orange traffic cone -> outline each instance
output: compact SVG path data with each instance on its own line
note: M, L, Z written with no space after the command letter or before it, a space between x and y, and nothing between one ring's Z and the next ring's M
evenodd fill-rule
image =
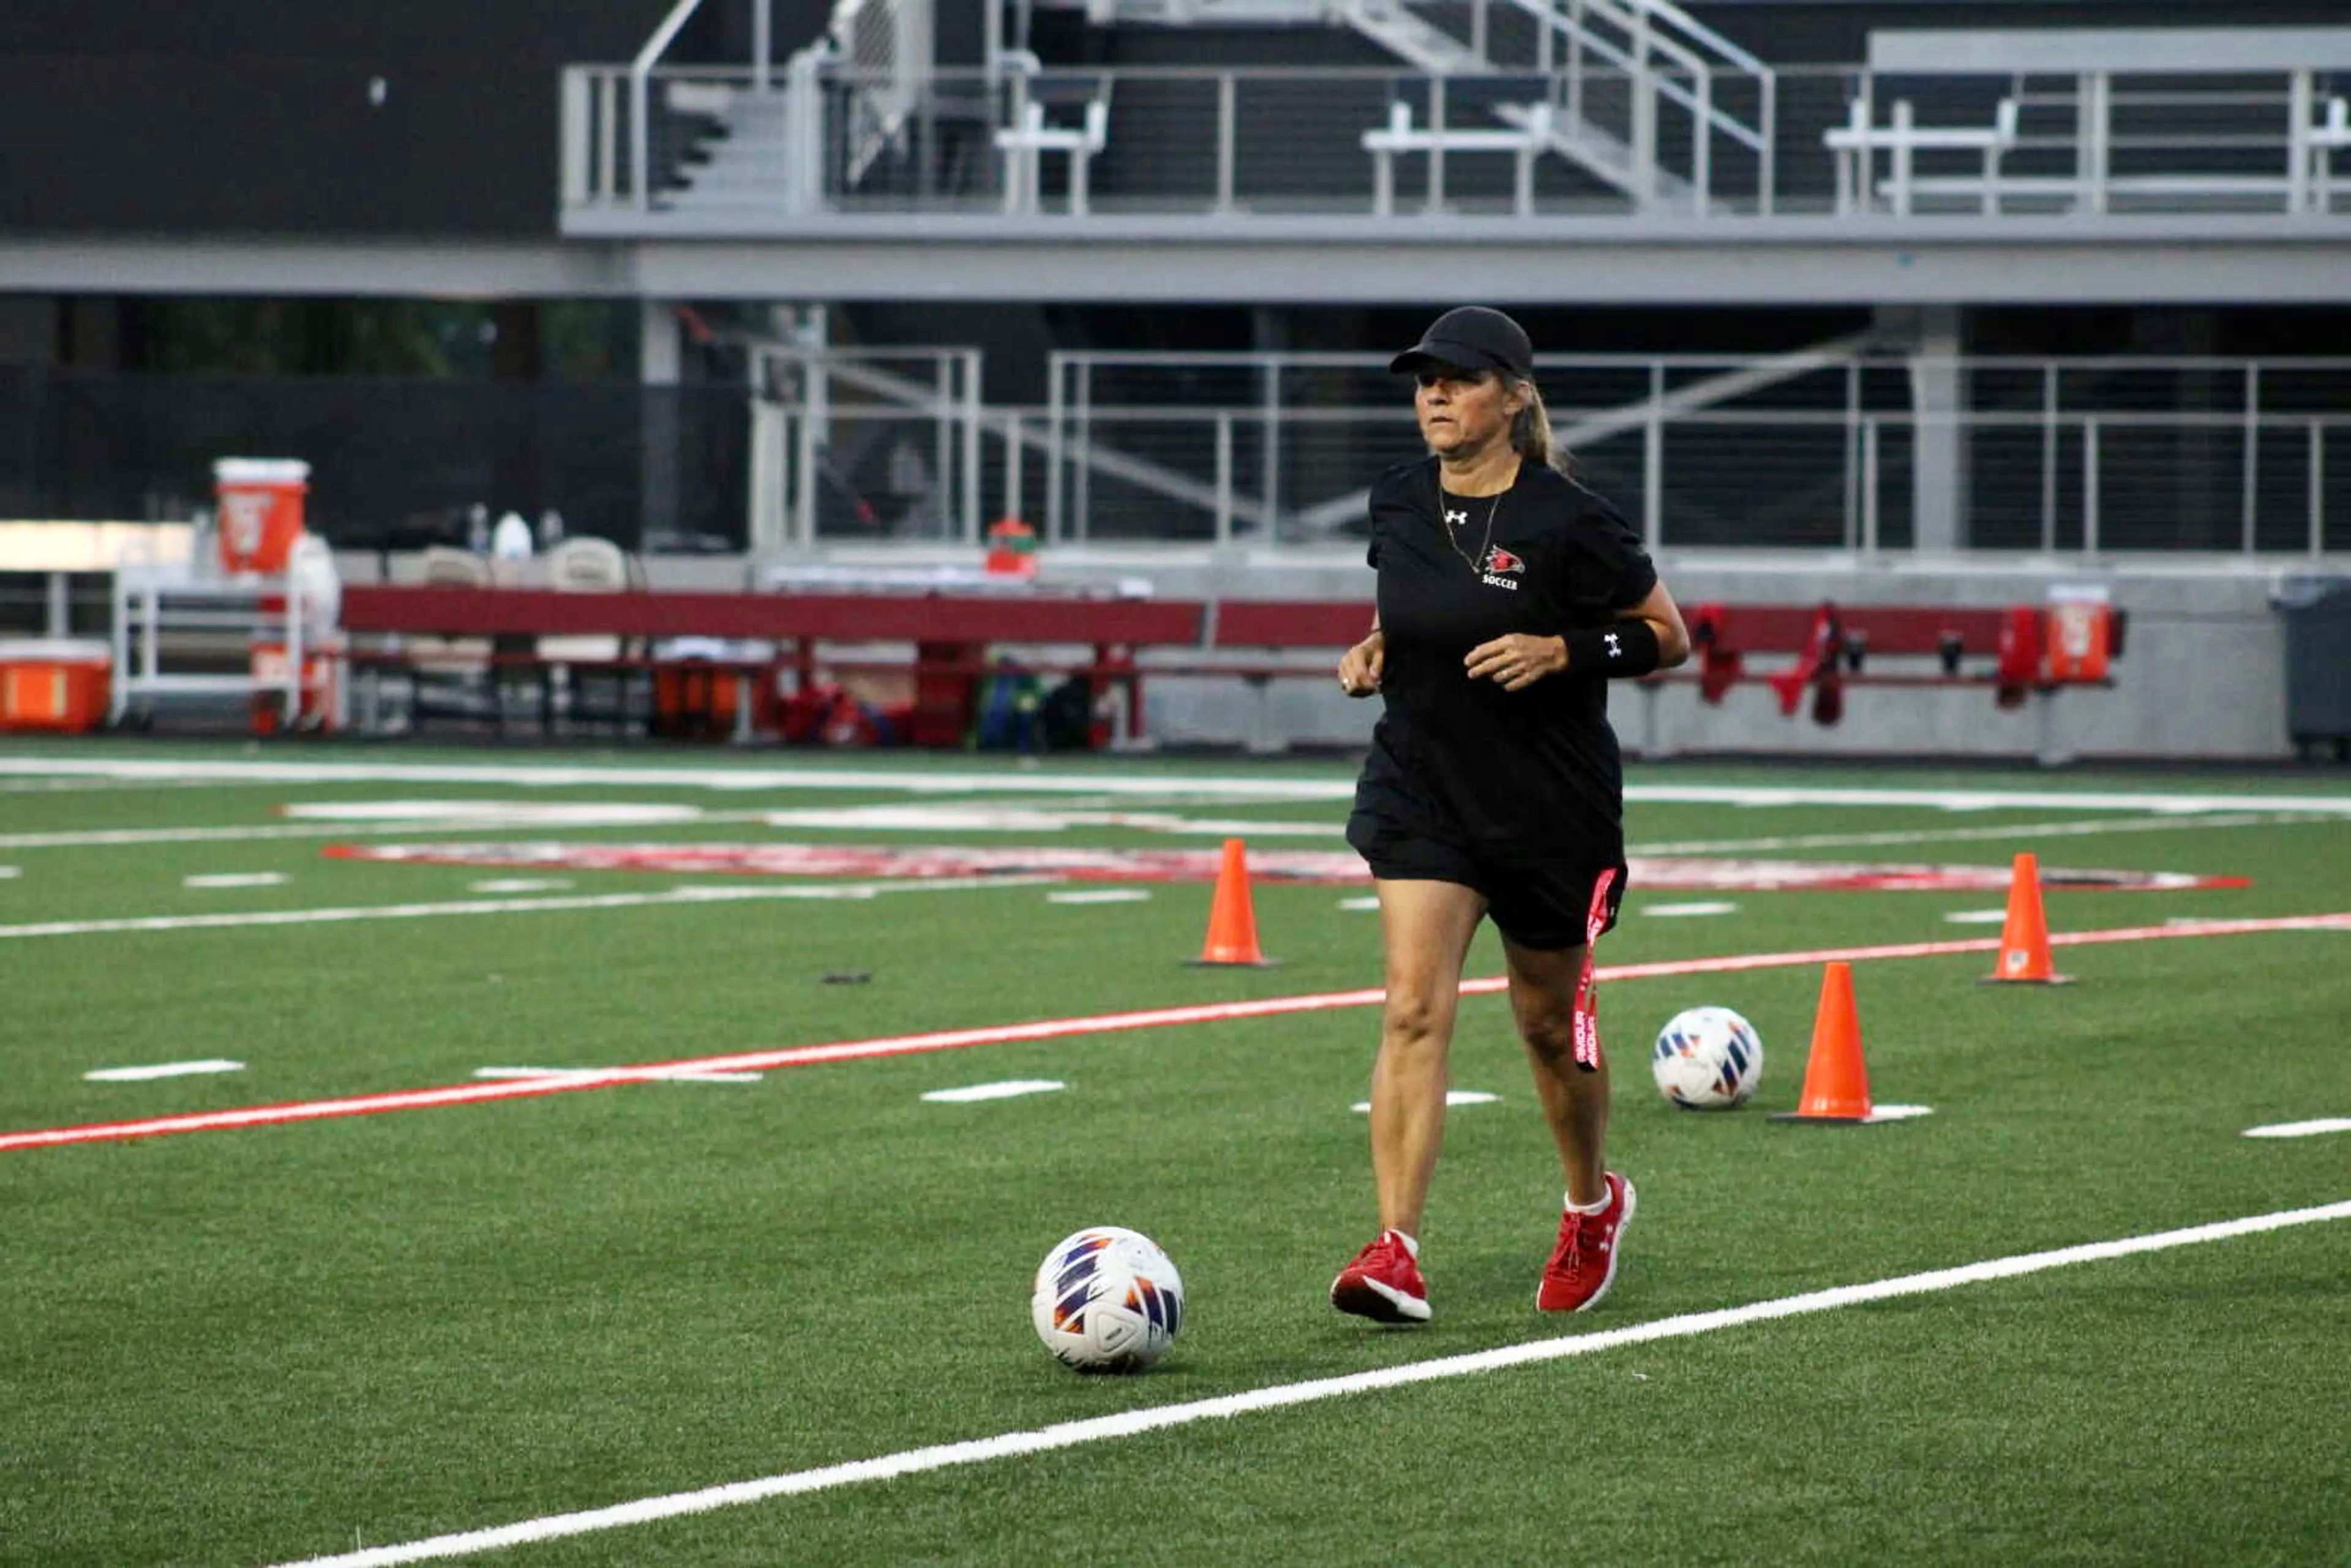
M1771 1116L1776 1121L1857 1125L1924 1114L1928 1108L1905 1105L1874 1106L1870 1093L1848 962L1827 963L1798 1111Z
M1270 967L1275 961L1265 958L1259 951L1245 858L1244 841L1236 838L1224 841L1221 866L1214 892L1207 936L1199 958L1188 961L1196 966Z
M2036 855L2027 852L2015 855L2006 914L1994 974L1984 977L1988 983L2068 984L2071 979L2055 974L2040 887Z

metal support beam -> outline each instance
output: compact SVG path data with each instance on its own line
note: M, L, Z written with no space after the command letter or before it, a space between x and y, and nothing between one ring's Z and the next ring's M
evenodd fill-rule
M1959 418L1962 410L1959 312L1956 306L1930 306L1918 312L1918 331L1910 365L1913 410L1913 548L1926 554L1948 554L1967 547L1967 432Z
M675 528L681 494L681 414L674 391L681 378L683 357L682 333L674 305L667 301L645 300L640 306L640 383L653 394L643 400L640 486L640 526L643 536L668 532Z
M778 214L750 233L684 214L635 214L615 209L570 217L571 238L532 242L183 239L15 236L0 251L0 293L478 298L993 299L1417 305L1458 290L1458 224L1437 219L1097 215L1041 225L984 216ZM1856 225L1821 216L1714 223L1531 217L1480 229L1479 272L1487 295L1531 305L1949 303L2336 304L2342 298L2343 220L2213 214L2197 218L2116 215L2100 221L2005 217L1991 235L1980 219L1918 218Z

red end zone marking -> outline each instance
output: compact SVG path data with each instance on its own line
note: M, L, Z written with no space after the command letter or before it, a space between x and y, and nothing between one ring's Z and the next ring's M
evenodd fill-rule
M682 1071L758 1071L976 1046L1376 1005L1384 998L1382 988L1372 988L1081 1017L671 1061L555 1077L482 1082L130 1121L0 1134L0 1151L291 1123L581 1091L656 1080ZM1737 972L1837 961L1890 960L1997 951L1999 940L1991 938L1719 956L1602 967L1596 977L1602 980ZM2286 931L2351 930L2351 913L2211 922L2053 935L2053 946L2080 946ZM1463 995L1501 992L1507 981L1498 977L1465 981Z

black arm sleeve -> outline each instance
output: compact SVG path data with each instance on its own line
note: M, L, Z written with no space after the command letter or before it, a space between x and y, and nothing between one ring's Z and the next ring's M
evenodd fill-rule
M1617 679L1636 678L1653 673L1660 664L1659 646L1654 627L1647 621L1636 618L1617 621L1605 627L1586 627L1563 634L1568 654L1568 673Z

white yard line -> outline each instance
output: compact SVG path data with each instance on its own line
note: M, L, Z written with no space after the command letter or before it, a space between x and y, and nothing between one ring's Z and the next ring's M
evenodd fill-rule
M2351 1131L2351 1118L2325 1118L2307 1121L2263 1125L2248 1129L2241 1135L2257 1138L2296 1138Z
M193 874L183 877L183 886L193 890L235 889L279 886L290 880L287 873L276 872L257 872L254 873L226 873Z
M243 1062L222 1059L204 1060L90 1071L83 1075L86 1081L117 1082L141 1082L184 1076L234 1072L246 1070Z
M335 839L399 835L449 835L513 829L511 822L487 822L460 818L444 821L385 824L356 823L308 823L256 826L147 828L52 831L0 835L0 849L114 847L183 842L193 843Z
M279 813L289 820L327 823L476 822L501 827L635 827L700 821L706 816L701 807L675 802L626 801L564 801L503 800L402 799L398 800L296 801L278 806Z
M2041 822L2011 825L1773 836L1741 839L1627 845L1627 853L1654 855L1744 852L1794 849L1906 845L1938 841L2001 841L2137 832L2186 831L2307 822L2312 819L2304 813L2266 811L2209 815L2137 817L2070 822Z
M166 779L62 778L0 778L0 793L82 792L101 790L197 788L221 788L241 783L266 783L271 780L233 780Z
M492 1066L476 1069L473 1075L476 1080L497 1081L591 1077L599 1077L606 1070ZM677 1071L654 1075L654 1081L685 1082L745 1084L764 1082L764 1076L757 1072L700 1072L682 1070Z
M237 826L63 830L0 835L0 849L112 847L163 843L292 841L408 835L450 835L509 831L528 823L513 818L500 819L458 814L434 821L308 821ZM747 811L696 811L689 818L674 820L696 824L764 822L768 813ZM630 824L574 822L564 825L583 828Z
M1648 855L1747 852L1791 849L1907 845L1938 841L2003 841L2309 822L2309 811L2125 818L2084 822L1775 836L1628 845L1628 853ZM180 842L232 842L486 832L531 824L532 819L458 813L433 821L308 821L264 825L69 830L0 834L0 850L114 847ZM1344 823L1275 822L1201 819L1158 826L1160 831L1203 836L1336 836ZM704 823L756 821L769 826L877 827L913 826L863 821L856 810L836 812L701 812L674 821ZM1152 827L1147 821L1121 821L1113 812L1089 821L1087 813L1062 813L1048 831L1074 827ZM581 828L631 825L616 821L571 823ZM1933 802L1907 800L1877 802L1883 805L1917 806ZM1627 789L1627 800L1639 800L1637 789Z
M0 758L0 777L68 777L200 782L423 783L546 788L627 786L741 791L800 789L937 794L1090 795L1123 799L1155 796L1269 803L1352 800L1353 778L1305 779L1046 769L994 772L680 767L296 761L290 758L225 761L81 758ZM2167 813L2241 812L2253 806L2267 811L2351 817L2351 791L2337 795L2025 790L1635 783L1625 789L1627 801L1757 807L1907 807L1968 811L1997 810L2134 811Z
M925 880L905 879L861 883L684 887L651 893L482 900L234 913L204 915L137 917L0 925L0 940L105 934L313 925L359 921L538 913L770 900L831 900L872 898L886 893L942 892L1047 885L1058 880L1049 876L1008 875Z
M934 772L867 768L657 767L584 764L486 764L298 761L288 758L229 761L112 758L0 758L0 777L86 777L142 781L267 782L298 784L417 783L520 788L652 788L730 791L880 791L918 795L1089 794L1114 800L1161 795L1184 804L1206 799L1245 800L1252 804L1353 799L1353 780L1047 771L1027 770Z
M1064 831L1073 828L1110 828L1173 835L1218 837L1335 837L1344 832L1344 820L1335 815L1320 821L1190 817L1165 811L1073 810L1064 801L1019 804L925 801L919 802L777 810L756 814L766 825L781 828L850 831L1040 833Z
M1137 810L1156 807L1173 810L1198 804L1199 796L1179 792L1161 797L1134 793L1091 796L1075 793L1054 803L1065 810ZM1297 804L1296 796L1255 796L1239 792L1219 792L1216 798L1217 805L1228 809Z
M1465 1090L1447 1090L1444 1103L1448 1106L1463 1106L1496 1103L1499 1097L1491 1092ZM1356 1113L1368 1113L1371 1108L1370 1101L1353 1103L1350 1109Z
M946 1103L978 1103L1061 1091L1067 1087L1062 1081L1029 1080L1011 1080L924 1092L919 1098L925 1102Z
M283 1568L376 1568L458 1557L711 1511L718 1509L1056 1450L1263 1411L1601 1353L1620 1347L1687 1338L1890 1299L1931 1293L2056 1269L2351 1218L2350 1200L2150 1234L2022 1254L1588 1333L1436 1358L1345 1375L1266 1386L1224 1396L1155 1406L862 1459L388 1546L304 1560Z

